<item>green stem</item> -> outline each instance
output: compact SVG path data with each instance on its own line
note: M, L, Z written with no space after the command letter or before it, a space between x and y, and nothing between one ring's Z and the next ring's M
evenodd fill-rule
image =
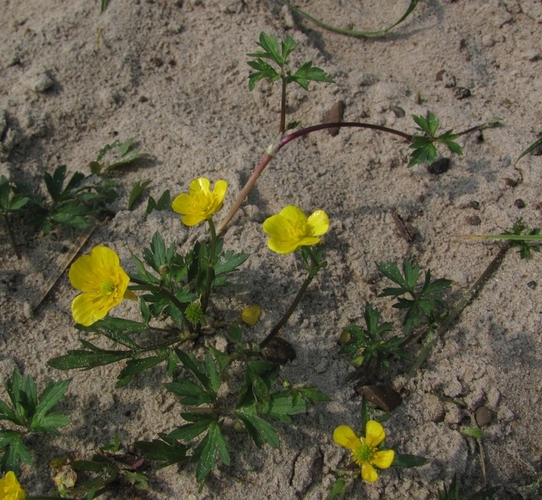
M152 292L160 293L164 295L180 310L184 317L186 308L189 304L184 304L180 302L174 294L167 288L154 285L151 285L144 281L130 276L130 281L140 286L136 287L130 287L131 290L144 290ZM185 322L190 333L194 333L193 326L187 321Z
M326 265L325 261L323 262L318 261L311 250L309 250L311 257L311 265L308 271L308 275L289 308L277 324L273 328L264 340L259 345L260 349L262 349L279 333L280 329L284 326L299 304L308 287L320 269Z
M214 267L216 263L216 254L217 236L215 227L212 218L208 219L211 235L211 246L209 259L208 264L208 273L205 293L202 299L201 307L204 315L208 306L212 285L215 277L214 274ZM198 332L201 327L201 324L198 324Z
M7 228L13 249L16 255L18 260L22 260L22 257L18 249L16 244L15 239L7 213L4 213L5 224Z
M489 279L492 274L496 271L510 248L509 243L501 248L497 254L481 275L458 303L454 307L446 317L442 323L435 329L431 327L428 331L429 335L420 354L415 363L409 372L409 376L412 377L428 356L435 344L437 339L442 336L465 308L476 296ZM402 346L408 342L411 338L407 338L401 345Z
M287 87L286 77L282 74L282 83L281 106L281 111L279 131L280 135L284 133L286 125L286 85Z

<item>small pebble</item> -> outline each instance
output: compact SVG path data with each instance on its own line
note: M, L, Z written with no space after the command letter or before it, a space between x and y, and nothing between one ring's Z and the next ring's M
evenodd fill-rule
M293 347L290 343L283 339L279 337L275 337L270 341L266 347L261 350L265 359L273 363L284 365L289 361L296 359L296 355L295 351Z
M343 101L337 101L324 115L322 119L322 124L329 123L338 123L343 121L343 117L344 113L345 105ZM339 127L326 129L331 136L336 136L339 132Z
M535 290L537 287L537 282L533 280L527 283L527 285L530 289Z
M479 216L475 215L471 216L467 216L465 219L466 223L472 226L477 226L481 225L481 220Z
M401 118L405 117L406 114L404 109L398 106L393 106L390 108L397 118Z
M492 422L493 416L493 411L485 406L481 406L476 409L475 413L475 417L478 427L482 427Z
M389 412L402 403L401 395L391 386L387 384L381 384L377 385L365 386L355 388L357 393L362 395L370 402L382 410Z
M442 158L440 159L435 161L430 165L427 168L429 173L436 175L444 174L445 173L449 170L450 164L450 159L448 158Z
M503 179L506 185L510 187L516 187L517 185L517 181L511 178L505 178Z
M467 98L471 96L471 92L468 88L462 87L456 87L454 90L454 95L458 100Z
M525 203L522 199L516 199L514 203L514 204L518 209L522 209L525 208L526 204Z

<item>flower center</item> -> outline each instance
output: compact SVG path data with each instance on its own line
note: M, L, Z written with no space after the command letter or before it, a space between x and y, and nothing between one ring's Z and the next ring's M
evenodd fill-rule
M193 207L198 211L200 211L206 214L213 213L215 205L215 199L211 192L208 194L199 194L194 197Z
M307 226L306 221L300 220L296 220L292 222L291 220L288 228L288 232L291 240L295 240L294 241L302 239L307 235Z
M112 280L105 280L107 281L103 281L100 285L100 292L102 295L106 295L108 296L115 292L116 291L116 287Z
M360 466L364 463L368 463L373 453L373 449L368 445L362 442L359 447L352 451L352 457L355 462Z

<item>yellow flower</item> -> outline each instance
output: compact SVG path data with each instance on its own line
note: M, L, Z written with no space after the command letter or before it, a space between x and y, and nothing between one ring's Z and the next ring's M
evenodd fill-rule
M386 436L383 426L379 423L373 420L369 420L366 425L366 433L365 438L359 438L350 427L345 425L341 425L334 430L333 437L335 443L352 451L352 458L356 464L360 466L361 470L362 479L368 482L375 482L378 478L378 474L373 466L383 469L389 468L394 460L395 454L394 450L384 450L378 451L377 448Z
M104 246L97 246L92 249L91 254L79 257L72 265L69 272L70 282L74 288L83 292L72 301L72 312L75 322L88 327L98 320L103 319L112 308L116 306L125 298L137 301L137 296L131 291L127 289L130 279L120 265L119 257L114 251Z
M226 181L220 180L216 182L213 191L210 190L210 181L202 177L192 181L189 190L189 194L183 193L179 195L173 200L172 205L173 210L178 213L184 215L181 219L184 224L188 226L193 226L205 220L208 220L215 213L221 210L228 185Z
M310 246L318 243L322 240L317 237L325 234L329 228L329 219L326 213L322 210L317 210L307 218L305 214L300 208L291 205L283 208L279 214L270 217L263 222L263 229L266 234L270 235L268 242L268 247L272 250L280 254L287 254L292 252L302 246Z
M24 500L26 497L25 491L23 489L20 485L13 471L8 471L5 475L3 479L0 479L0 500Z
M250 326L255 326L258 321L260 317L261 310L261 306L250 306L245 308L244 308L241 315L242 321L246 324Z

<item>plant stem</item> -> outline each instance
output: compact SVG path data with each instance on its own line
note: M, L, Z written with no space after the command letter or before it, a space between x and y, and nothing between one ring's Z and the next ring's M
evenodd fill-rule
M337 123L328 123L307 127L282 137L274 147L268 149L265 155L259 163L237 198L233 206L219 226L219 234L223 233L235 214L262 173L265 168L279 150L287 144L295 139L299 138L313 132L331 128L351 127L358 128L366 128L381 131L400 136L411 143L413 136L394 129L373 124L353 122L339 122ZM286 120L281 108L281 129L285 128L282 120ZM286 102L284 97L283 103Z
M286 125L286 88L287 84L285 76L283 74L282 79L282 84L281 107L281 113L280 120L279 133L282 134L284 133Z
M409 376L412 377L425 360L431 351L437 339L446 331L465 308L476 296L499 266L510 248L510 244L503 245L497 254L485 270L471 287L449 313L437 329L431 328L428 330L429 334L428 338L422 350L415 363L409 372ZM401 347L411 340L410 335L401 345Z
M283 326L284 326L299 304L300 301L307 289L318 272L321 268L326 266L326 261L320 262L315 256L311 249L308 250L311 258L311 263L307 277L301 287L289 308L277 324L273 328L264 340L259 345L260 349L264 348L278 333Z
M160 293L164 295L180 310L184 318L184 315L187 305L180 302L177 298L172 291L167 288L148 284L147 282L138 279L130 276L130 281L140 286L136 287L131 287L130 290L143 290ZM186 321L185 322L190 333L194 333L193 327L190 322Z
M19 260L23 259L17 247L14 236L7 213L4 213L5 224L7 228L13 249L16 255L18 260Z
M217 236L215 227L212 218L208 219L211 235L211 247L209 259L208 264L208 273L205 294L202 299L201 308L204 314L208 306L209 298L213 281L215 277L214 274L214 268L216 261L216 250ZM198 324L198 332L201 327L201 324Z

